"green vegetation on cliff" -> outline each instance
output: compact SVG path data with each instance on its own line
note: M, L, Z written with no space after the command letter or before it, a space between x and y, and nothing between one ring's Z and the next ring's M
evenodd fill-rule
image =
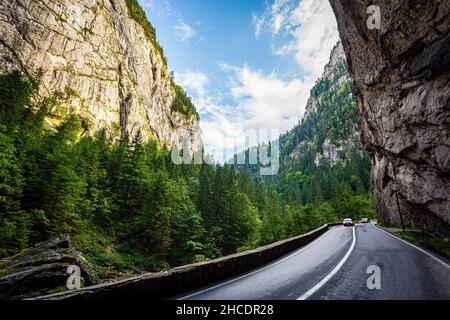
M172 112L177 112L183 115L188 119L195 116L198 121L200 118L195 106L192 101L191 97L189 97L183 88L175 83L173 73L171 73L170 78L171 82L176 94L173 102L171 108Z

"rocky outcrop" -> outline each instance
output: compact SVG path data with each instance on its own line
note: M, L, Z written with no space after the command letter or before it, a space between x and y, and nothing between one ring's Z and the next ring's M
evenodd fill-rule
M450 3L446 0L421 1L417 0L351 0L330 0L338 22L338 26L353 80L353 92L358 104L359 123L363 138L373 160L372 176L377 209L383 220L400 224L402 217L406 225L419 227L438 234L450 235L450 27ZM367 25L367 8L373 4L378 5L381 13L381 29L369 29Z
M298 159L305 149L312 150L317 149L315 153L315 161L316 166L325 165L329 165L333 166L339 163L345 163L351 152L356 151L362 153L363 148L357 126L356 119L350 117L344 111L344 104L350 101L354 103L351 91L345 84L351 82L347 67L345 53L340 40L332 50L329 61L325 67L322 76L317 80L306 105L303 122L311 121L315 125L311 126L317 135L320 127L327 127L326 121L328 117L333 116L340 119L340 124L346 126L345 130L345 134L338 137L331 137L329 128L325 129L324 138L316 149L313 145L314 139L306 139L300 142L289 155L289 159ZM325 99L330 103L330 110L326 110ZM314 123L313 118L319 118L318 123ZM338 96L339 90L341 94Z
M326 82L330 84L327 87L328 91L337 91L342 83L350 79L349 73L347 72L347 68L339 68L340 65L345 66L346 64L346 59L344 50L341 42L339 41L332 49L328 63L325 65L323 74L321 76L316 82L316 84ZM317 113L319 110L321 102L321 98L323 97L325 92L319 92L315 95L314 88L312 93L308 99L305 110L304 118L308 118L312 113Z
M62 290L66 289L66 283L69 276L67 272L68 266L75 265L80 268L82 286L92 285L98 281L94 269L80 253L73 248L68 237L59 237L41 244L31 249L25 251L13 257L5 259L0 261L0 300L23 298Z
M152 138L172 147L185 138L193 143L193 149L197 149L201 143L199 124L196 114L187 116L171 110L176 93L161 51L155 40L151 39L141 23L132 18L127 3L131 0L0 0L0 71L6 72L15 69L19 69L29 74L35 74L40 68L43 72L41 93L48 96L71 96L65 107L65 113L74 112L86 119L91 133L107 128L113 135L118 136L121 130L133 136L139 129L145 139ZM52 126L58 125L65 117L55 117L48 120Z

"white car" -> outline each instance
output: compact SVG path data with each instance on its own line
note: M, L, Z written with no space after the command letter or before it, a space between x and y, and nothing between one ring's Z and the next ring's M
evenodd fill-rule
M346 218L345 220L344 218L343 225L346 226L354 226L354 224L351 218Z

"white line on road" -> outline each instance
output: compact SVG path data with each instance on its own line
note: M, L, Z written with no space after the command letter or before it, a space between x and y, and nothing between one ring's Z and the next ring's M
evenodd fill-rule
M450 269L450 265L428 252L400 238L384 230L377 226L376 228L380 231L385 233L390 236L414 248L427 255L431 258L437 262L441 264L447 268Z
M352 243L349 249L346 254L336 266L329 274L313 287L297 299L298 300L306 300L318 290L326 283L340 270L343 265L347 260L355 247L356 239L355 227L353 227L353 238Z
M298 250L284 258L268 265L265 267L256 270L252 272L248 273L236 278L230 280L219 284L212 287L207 288L179 298L176 300L185 300L195 296L215 289L221 287L239 280L250 276L254 274L262 271L272 267L281 263L285 261L302 252L311 246L320 239L322 239L324 235L328 234L332 229L320 236L304 247Z

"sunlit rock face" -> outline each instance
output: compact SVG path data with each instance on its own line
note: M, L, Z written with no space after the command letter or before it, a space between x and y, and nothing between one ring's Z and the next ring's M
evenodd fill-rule
M358 102L359 126L367 148L371 153L373 161L372 173L377 209L383 219L391 222L400 223L401 213L406 224L444 235L450 235L450 41L450 2L446 0L423 1L399 0L375 0L330 0L337 19L340 34L346 54L353 83L353 92ZM370 29L367 25L368 14L366 9L373 4L379 5L381 16L380 29Z
M0 71L6 72L17 68L32 75L42 68L43 74L41 90L42 95L64 97L67 112L75 112L88 120L90 134L105 128L115 136L126 131L131 137L141 130L144 139L154 138L170 147L185 139L193 141L193 148L198 148L201 142L199 124L196 116L185 116L170 110L175 94L162 56L146 35L142 26L130 17L125 0L0 0ZM56 126L64 117L49 119L50 124Z
M345 53L340 40L334 47L330 55L329 61L325 66L323 74L315 83L326 82L330 85L326 90L320 90L315 94L311 93L306 105L304 119L320 115L320 117L327 117L323 113L323 104L327 94L334 93L340 90L345 82L350 81L350 76L347 70ZM356 120L349 123L344 124L348 126L348 134L333 141L328 135L321 144L316 152L314 161L316 166L325 165L329 165L333 166L339 163L344 164L354 150L361 154L363 149L358 131L357 132ZM308 142L311 146L311 141L305 141L297 146L290 156L295 160ZM333 109L340 109L339 102L333 102ZM344 94L353 99L350 90L346 90ZM346 117L341 115L339 117Z

